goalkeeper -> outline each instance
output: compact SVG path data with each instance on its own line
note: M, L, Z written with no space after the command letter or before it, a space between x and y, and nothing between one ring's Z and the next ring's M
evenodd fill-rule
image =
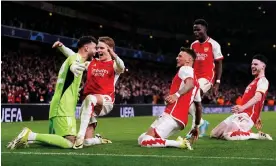
M68 57L61 67L59 71L58 77L57 81L54 95L50 105L50 111L49 115L50 123L50 134L44 134L36 133L32 132L29 128L25 127L17 137L11 142L6 147L10 149L13 149L28 145L28 142L39 142L63 148L72 148L76 138L76 123L75 114L76 106L78 98L78 91L81 83L83 71L85 70L85 62L95 55L96 51L97 40L93 37L89 36L85 36L80 38L77 45L78 49L78 53L72 56ZM53 47L55 47L55 43Z

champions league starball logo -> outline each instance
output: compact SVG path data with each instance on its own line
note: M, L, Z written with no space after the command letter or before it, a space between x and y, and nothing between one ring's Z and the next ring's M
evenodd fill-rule
M72 41L71 47L77 47L78 40L74 39Z
M44 41L44 34L40 32L31 32L30 36L30 40L37 41L42 41L40 42Z

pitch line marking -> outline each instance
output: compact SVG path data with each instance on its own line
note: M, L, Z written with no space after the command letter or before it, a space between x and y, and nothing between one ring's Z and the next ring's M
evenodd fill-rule
M30 155L51 155L70 156L103 156L122 157L143 157L162 158L178 158L197 159L219 159L238 160L259 160L272 161L276 161L276 158L255 158L237 157L224 157L200 156L179 156L161 155L149 155L131 154L101 154L83 153L79 153L73 152L65 153L41 152L43 153L39 152L0 152L3 154L11 154Z

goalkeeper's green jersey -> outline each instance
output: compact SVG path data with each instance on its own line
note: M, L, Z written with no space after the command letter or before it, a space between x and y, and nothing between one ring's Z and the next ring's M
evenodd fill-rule
M55 89L55 92L50 105L50 109L49 118L60 116L75 117L75 113L78 97L78 93L82 78L83 72L77 77L75 77L73 73L70 71L70 67L74 61L77 61L81 63L84 63L80 55L76 53L77 54L68 57L61 67L59 71L58 77Z

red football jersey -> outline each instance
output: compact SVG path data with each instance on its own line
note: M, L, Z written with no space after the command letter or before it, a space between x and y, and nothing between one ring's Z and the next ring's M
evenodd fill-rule
M198 79L201 78L205 78L211 82L212 84L214 81L215 72L214 69L215 67L214 60L218 60L223 59L223 56L221 52L221 48L219 44L214 40L212 38L208 37L208 38L204 43L200 43L198 40L194 42L191 44L191 48L196 52L197 56L197 57L194 64L194 68L195 74Z
M178 72L173 79L172 82L170 89L170 95L174 94L184 87L185 85L185 80L188 78L193 78L195 86L194 89L190 90L187 94L181 95L175 103L169 104L166 107L165 112L169 114L176 120L181 123L185 126L187 124L188 120L188 116L189 108L192 102L195 101L200 102L201 100L199 88L199 85L196 78L194 74L194 70L192 67L186 66L182 66L179 70Z
M114 68L114 64L115 62L113 60L105 62L103 62L97 59L93 59L90 63L88 67L87 76L87 78L84 89L84 95L94 94L109 95L112 99L112 101L114 101L115 93L115 86L116 82L118 79L120 74L116 73Z
M263 94L262 97L261 101L258 102L254 105L250 107L243 111L243 112L247 113L254 123L256 122L259 117L260 113L262 110L264 102L265 99L267 94L269 83L267 79L263 76L264 77L256 78L247 86L247 87L243 95L242 100L242 105L246 104L251 98L253 98L256 92L260 92Z

